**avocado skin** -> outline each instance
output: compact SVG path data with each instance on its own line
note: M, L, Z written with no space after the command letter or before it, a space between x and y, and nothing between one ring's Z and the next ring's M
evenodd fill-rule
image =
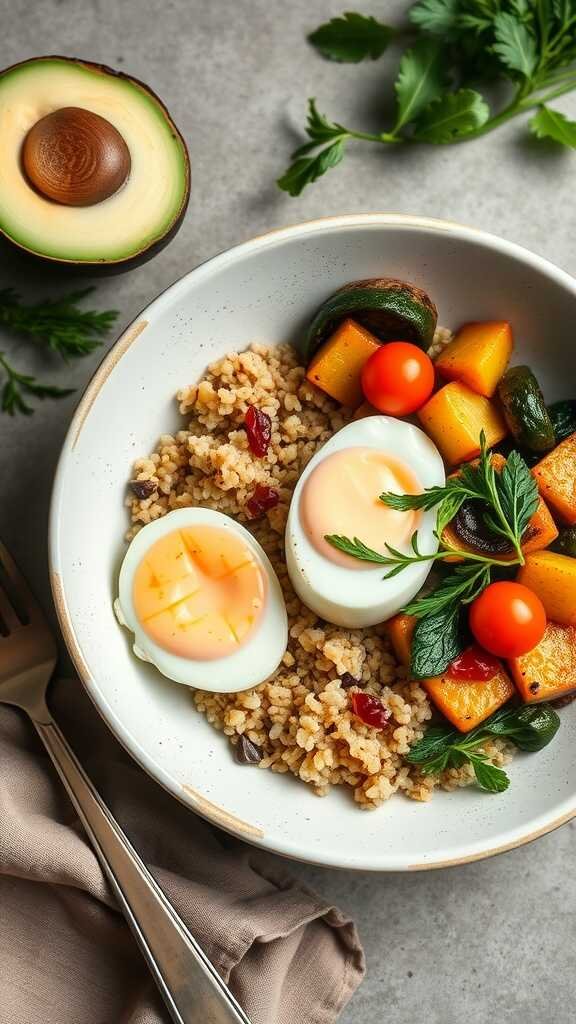
M409 340L426 350L432 342L437 323L437 308L425 292L411 283L392 278L376 278L349 283L344 286L322 304L312 321L299 347L307 364L324 341L345 317L351 317L370 331L383 342L390 340Z
M15 240L0 227L0 241L6 242L5 247L11 254L16 250L24 257L23 262L33 268L48 265L65 267L77 271L79 276L84 272L92 276L110 276L128 271L144 264L154 257L174 238L181 226L188 207L190 196L190 157L186 142L172 119L166 106L158 96L147 84L136 78L102 63L55 54L51 54L36 58L29 58L2 69L0 77L22 66L37 62L58 60L81 66L93 71L131 83L152 97L161 109L166 120L174 134L180 141L183 150L186 185L182 204L172 224L166 233L152 242L141 251L128 257L115 260L70 260L36 253Z
M556 439L553 425L547 410L540 387L531 369L527 366L517 366L507 369L498 386L498 395L502 404L504 416L511 433L518 444L534 452L543 453L554 447Z

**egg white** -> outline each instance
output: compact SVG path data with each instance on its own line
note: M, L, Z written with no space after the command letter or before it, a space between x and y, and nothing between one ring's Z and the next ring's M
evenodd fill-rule
M319 553L305 533L301 520L299 507L303 488L310 475L323 460L338 451L359 446L369 447L388 453L404 463L413 473L423 489L445 483L445 471L442 459L434 443L420 428L401 420L385 416L372 416L351 423L339 430L310 461L300 477L293 494L286 529L286 562L293 587L304 604L327 621L346 628L361 628L381 623L395 614L418 593L430 571L431 563L426 562L407 567L395 578L383 580L387 568L379 564L368 570L365 562L356 570L352 562L350 568L334 563ZM419 513L418 538L421 552L435 553L439 546L435 535L436 509ZM362 540L362 523L360 511L356 535Z
M178 683L192 687L215 692L236 692L252 688L267 679L277 668L285 652L288 634L287 614L282 591L273 567L260 545L248 530L225 514L204 508L192 507L174 511L142 528L133 539L126 553L119 575L119 595L114 606L118 620L134 634L133 651L140 659L150 662L165 676ZM163 536L178 529L199 525L213 526L232 531L244 541L256 558L267 580L267 591L263 610L257 626L238 650L224 657L207 661L183 658L163 649L150 638L139 621L134 608L133 595L134 576L138 566L152 545Z

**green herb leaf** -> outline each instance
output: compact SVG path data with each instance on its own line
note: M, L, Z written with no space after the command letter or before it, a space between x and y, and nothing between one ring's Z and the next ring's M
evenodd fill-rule
M324 115L319 112L314 98L310 98L308 102L308 107L306 131L309 136L315 143L320 144L340 138L346 134L346 130L340 125L331 121Z
M422 618L437 614L447 609L469 603L484 590L490 582L491 574L491 569L489 564L473 562L458 565L442 580L434 590L422 597L417 597L402 609L403 613Z
M307 185L315 181L333 167L342 161L344 153L345 138L341 138L322 150L315 157L307 157L303 156L297 157L287 171L276 181L279 187L293 197L298 196Z
M436 39L422 38L409 50L405 52L401 60L395 88L397 100L397 117L393 134L397 134L405 125L412 121L434 100L442 94L446 81L446 73L441 44Z
M508 457L502 471L494 474L494 482L503 515L515 538L521 539L539 503L539 497L537 484L524 461L517 451L512 451ZM503 531L501 523L492 511L485 517L488 526L496 533L503 533L509 537L508 531Z
M484 757L476 753L468 752L467 757L473 767L477 783L482 790L493 793L501 793L508 789L510 782L509 778L503 769L492 764Z
M423 737L412 746L406 758L411 764L420 764L428 760L433 756L437 756L446 753L453 744L461 738L459 731L446 725L428 727Z
M576 149L576 121L570 121L566 116L543 105L528 123L533 134L540 139L549 139L569 148Z
M47 398L58 399L65 397L73 393L73 389L66 389L40 383L33 377L16 371L10 364L4 354L0 352L0 369L6 378L2 390L0 398L0 410L13 416L18 413L25 415L31 415L34 410L25 400L25 395L31 395L42 400Z
M338 62L357 63L367 58L374 60L380 57L386 49L393 35L393 29L372 17L352 12L346 12L343 16L334 18L322 25L308 37L309 42L326 58Z
M538 57L535 38L524 23L513 15L505 11L500 11L494 19L494 30L495 42L492 48L505 68L519 73L527 79L532 78L538 63Z
M461 653L465 646L460 629L460 604L451 602L439 610L418 619L413 635L411 647L411 675L416 678L428 678L442 674L451 662Z
M381 554L363 543L359 538L355 537L351 539L344 536L336 535L325 535L324 539L335 548L357 559L377 564L389 565L390 558Z
M411 21L421 29L432 34L444 37L457 27L460 7L460 0L421 0L410 9L409 16Z
M550 705L544 704L524 705L516 708L502 709L489 719L484 726L484 731L492 735L507 736L516 746L525 751L535 752L542 749L552 741L560 726L560 719L557 713Z
M415 140L438 144L446 144L485 124L489 117L489 108L483 97L477 92L471 89L462 89L455 93L448 93L432 102L421 114L416 123L414 134Z
M66 359L88 355L101 343L101 337L111 329L118 315L116 310L99 311L85 310L78 307L78 303L94 290L89 287L56 299L51 299L32 304L24 304L18 293L9 288L0 290L0 323L17 333L26 335Z

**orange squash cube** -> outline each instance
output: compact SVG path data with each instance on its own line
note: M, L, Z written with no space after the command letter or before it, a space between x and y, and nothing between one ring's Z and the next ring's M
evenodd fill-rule
M562 522L569 525L576 524L576 433L573 433L539 461L532 471L537 481L540 492Z
M519 569L517 580L535 593L541 600L548 618L563 625L576 626L576 559L563 554L551 551L539 551L528 554L524 565Z
M453 465L473 459L480 454L480 433L484 431L488 448L496 445L506 436L507 427L497 406L489 399L472 391L466 384L454 382L445 386L433 395L417 414L424 428L435 443L447 463Z
M576 691L576 626L561 625L555 622L548 622L543 638L537 646L525 654L509 661L509 667L516 686L523 700L528 703L535 703L555 699Z
M494 395L497 385L507 366L512 352L513 344L511 325L506 321L488 321L470 323L463 326L452 341L443 349L435 362L436 367L442 376L449 381L461 381L474 391L489 398Z
M490 680L454 680L445 675L425 680L422 685L436 706L449 721L460 731L465 733L476 727L510 699L514 693L513 682L503 668Z
M363 367L368 358L381 346L378 340L365 328L351 319L346 319L327 340L313 357L308 367L306 375L308 380L343 405L354 407L359 405L363 399L361 383L361 375Z

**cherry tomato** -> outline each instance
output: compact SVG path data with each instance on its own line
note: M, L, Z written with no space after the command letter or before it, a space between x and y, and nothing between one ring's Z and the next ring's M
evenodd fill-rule
M498 656L508 658L518 657L535 647L543 637L547 622L545 611L540 599L524 585L514 582L498 582L489 585L471 605L469 617L469 625L476 640L485 649Z
M428 355L415 345L404 341L393 341L384 344L370 356L364 365L361 378L362 388L367 401L382 413L395 416L406 415L418 409L427 401L434 387L434 367Z

